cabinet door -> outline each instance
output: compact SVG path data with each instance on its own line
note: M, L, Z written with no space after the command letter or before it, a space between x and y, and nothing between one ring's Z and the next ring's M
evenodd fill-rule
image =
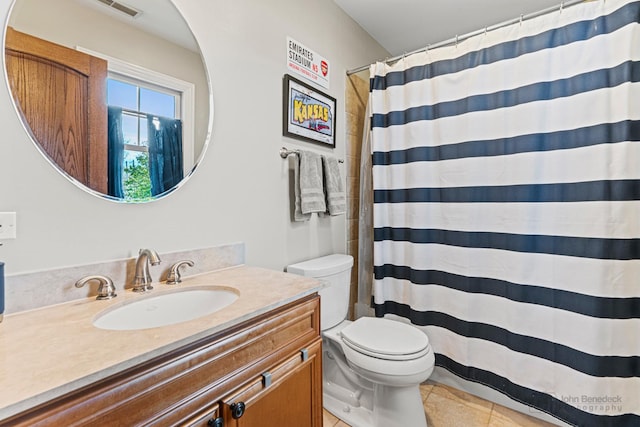
M108 193L107 184L107 117L106 94L107 62L99 58L16 31L8 26L6 35L5 58L7 74L12 93L34 137L42 149L59 168L86 186L104 194Z
M308 427L322 427L322 403L321 342L319 338L314 344L276 366L271 370L242 387L238 391L223 399L222 404L222 411L225 427L280 427L285 426Z

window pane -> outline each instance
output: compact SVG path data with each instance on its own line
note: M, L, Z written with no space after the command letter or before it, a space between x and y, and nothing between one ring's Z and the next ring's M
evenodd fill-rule
M138 120L137 116L127 115L129 114L123 114L122 120L122 124L124 140L125 144L139 145L138 136Z
M175 118L175 96L144 88L140 88L140 111L169 118Z
M143 154L138 151L134 151L125 149L124 152L123 165L125 170L129 170L139 166L141 162L140 161L139 157L142 158Z
M127 109L136 110L138 109L137 100L137 86L111 79L107 79L107 101L108 105L121 107Z
M140 119L140 145L143 146L148 146L148 130L147 125L148 121L145 117Z
M125 150L124 162L123 185L124 195L126 200L135 200L140 201L151 199L151 186L148 167L148 153Z

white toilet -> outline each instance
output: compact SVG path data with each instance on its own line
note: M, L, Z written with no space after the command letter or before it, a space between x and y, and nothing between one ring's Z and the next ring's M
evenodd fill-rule
M323 341L323 406L331 413L353 427L423 427L427 425L418 384L427 379L433 371L435 358L426 334L409 324L383 318L363 317L353 322L346 319L348 311L351 269L353 265L353 258L348 255L334 254L287 266L287 272L315 278L323 282L325 286L321 291L321 325Z

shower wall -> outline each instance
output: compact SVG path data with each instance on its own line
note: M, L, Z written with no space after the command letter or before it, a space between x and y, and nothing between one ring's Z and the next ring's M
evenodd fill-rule
M347 254L354 256L354 265L352 269L349 317L353 320L354 314L354 305L357 301L358 277L358 236L360 171L361 150L363 134L363 126L369 92L368 70L347 76L345 101L346 119L346 159L347 181Z

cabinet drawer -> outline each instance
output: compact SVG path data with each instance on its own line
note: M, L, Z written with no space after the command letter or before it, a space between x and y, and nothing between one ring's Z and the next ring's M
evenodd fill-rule
M102 426L143 425L188 425L213 413L218 401L230 391L245 383L296 352L319 339L319 296L311 295L242 323L236 326L156 358L130 369L0 422L0 427L5 426L98 425Z

